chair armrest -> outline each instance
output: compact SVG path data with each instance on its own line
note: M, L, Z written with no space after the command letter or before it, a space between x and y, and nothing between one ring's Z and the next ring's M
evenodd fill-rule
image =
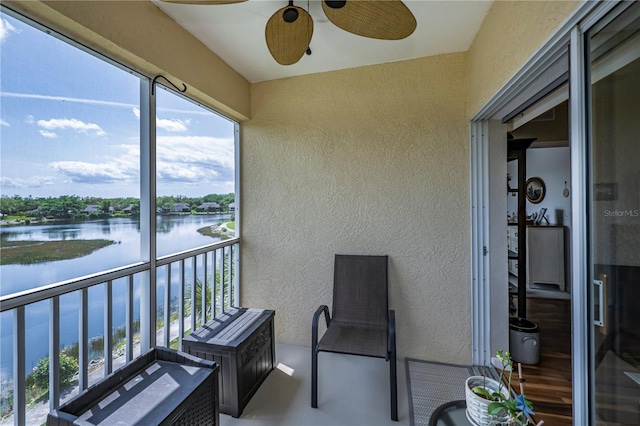
M326 326L329 327L331 320L329 313L328 307L325 305L321 305L315 312L313 316L312 323L312 350L315 350L318 340L318 325L320 314L323 313L325 318Z
M388 313L388 350L389 354L395 354L396 350L396 339L395 316L395 310L389 310Z

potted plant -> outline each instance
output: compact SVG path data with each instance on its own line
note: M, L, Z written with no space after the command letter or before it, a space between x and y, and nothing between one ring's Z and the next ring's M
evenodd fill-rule
M482 426L520 426L532 424L530 415L534 414L531 403L524 394L521 380L520 380L520 395L513 391L513 397L510 392L513 370L513 363L509 353L501 350L495 355L502 364L499 381L481 376L473 376L467 379L465 388L467 407L467 414L472 423ZM508 374L507 385L504 385L505 374ZM521 369L519 365L519 375L521 379Z

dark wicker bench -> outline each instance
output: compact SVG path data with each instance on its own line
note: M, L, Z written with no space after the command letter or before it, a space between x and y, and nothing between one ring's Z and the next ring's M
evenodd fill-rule
M237 418L274 367L275 358L274 335L274 311L270 310L239 308L232 308L210 321L190 335L183 338L183 351L201 358L213 361L220 366L219 380L220 396L220 412Z
M49 414L47 418L47 425L59 426L76 425L185 425L203 424L215 426L219 425L218 396L218 383L217 376L219 367L214 363L180 352L160 347L156 347L119 369L81 393Z

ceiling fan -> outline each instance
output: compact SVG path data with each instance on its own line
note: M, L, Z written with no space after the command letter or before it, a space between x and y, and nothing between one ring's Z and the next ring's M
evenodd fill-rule
M386 40L399 40L407 37L412 34L416 27L416 20L413 14L401 0L344 0L340 1L322 0L322 8L328 20L338 27L348 32L370 38ZM293 0L289 0L288 5L281 8L274 13L267 22L265 30L265 37L268 48L274 59L281 65L290 65L298 62L305 52L310 53L309 47L313 32L313 21L309 13L301 7L295 6ZM165 2L185 4L208 5L217 5L239 3L247 0L160 0Z

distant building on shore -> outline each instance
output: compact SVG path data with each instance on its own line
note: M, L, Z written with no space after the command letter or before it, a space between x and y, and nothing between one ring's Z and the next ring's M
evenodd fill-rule
M138 207L135 205L129 205L129 206L123 209L122 212L122 213L127 214L133 214L138 212Z
M219 204L215 202L204 202L195 209L199 212L220 212L221 208Z
M188 203L174 203L171 208L171 212L190 212L191 210Z

